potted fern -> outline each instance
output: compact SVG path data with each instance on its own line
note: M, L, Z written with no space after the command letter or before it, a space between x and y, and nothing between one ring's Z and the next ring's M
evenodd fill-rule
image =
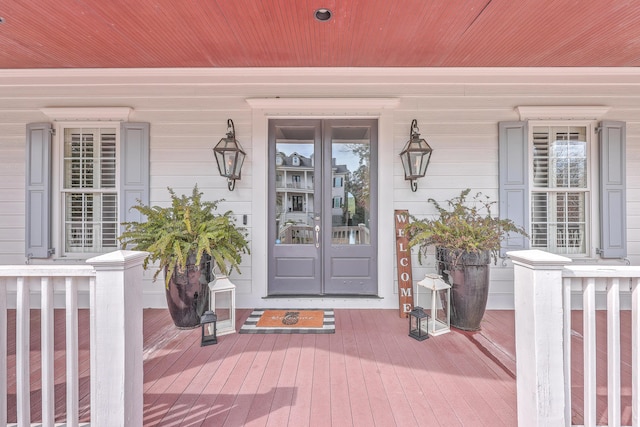
M249 252L245 229L236 226L232 211L217 213L218 204L224 200L219 200L211 202L202 200L202 194L196 184L190 196L177 196L172 188L168 188L171 198L170 207L148 206L139 203L133 207L145 217L145 222L126 222L122 224L125 228L119 239L124 250L129 245L135 245L136 249L149 253L142 264L146 270L151 263L157 263L157 270L153 277L155 281L161 272L164 272L166 297L169 310L175 325L179 328L193 328L199 326L202 313L208 309L208 284L211 280L213 267L217 268L224 276L235 270L240 273L239 266L243 254Z
M488 197L479 192L469 200L470 189L464 189L460 195L446 201L446 208L433 199L428 199L438 212L438 217L418 219L413 216L407 230L410 246L419 248L419 262L425 256L429 247L435 246L438 272L452 286L451 301L451 325L462 330L478 330L487 304L489 284L489 265L492 258L496 261L502 240L510 233L527 235L524 229L515 225L511 220L494 217L491 209L495 202L490 201Z

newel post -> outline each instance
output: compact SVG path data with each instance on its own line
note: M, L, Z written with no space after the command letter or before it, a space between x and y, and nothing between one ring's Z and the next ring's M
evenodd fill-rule
M91 426L128 426L143 426L143 356L142 263L146 252L120 250L86 260L96 269L96 277L90 289L91 367Z
M536 250L507 252L514 265L514 288L517 383L517 405L518 423L519 427L536 426L568 426L571 420L566 410L563 335L563 312L562 269L572 261L568 258Z

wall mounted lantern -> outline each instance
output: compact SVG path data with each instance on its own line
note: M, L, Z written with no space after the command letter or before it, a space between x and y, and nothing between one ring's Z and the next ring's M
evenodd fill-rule
M246 154L237 140L235 136L235 128L232 120L228 119L227 124L228 128L226 137L222 138L213 149L220 175L227 178L228 188L231 192L235 187L235 180L241 180L241 170Z
M205 311L201 317L201 326L202 330L201 341L201 347L210 345L217 344L217 329L216 325L217 321L217 315L212 311Z
M405 176L405 180L410 180L411 184L411 188L413 192L417 191L417 184L416 179L424 177L430 160L431 155L433 150L425 140L420 138L419 129L417 125L417 120L413 119L411 124L410 133L410 138L400 154Z

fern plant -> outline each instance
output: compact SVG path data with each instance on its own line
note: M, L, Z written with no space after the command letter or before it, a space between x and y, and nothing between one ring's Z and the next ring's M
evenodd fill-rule
M454 261L459 260L463 253L477 253L489 251L495 261L497 257L501 242L510 232L527 236L523 228L515 225L512 220L496 218L492 214L492 207L495 203L479 192L469 200L470 189L464 189L460 195L446 201L446 207L441 206L436 200L429 198L428 202L433 204L438 213L437 218L425 218L421 219L411 216L412 221L407 228L407 234L409 238L409 246L419 246L419 262L430 246L448 250L453 255Z
M195 254L195 265L199 265L204 254L209 254L222 275L226 275L235 270L240 273L239 266L243 254L250 253L245 228L237 227L231 210L221 214L216 213L219 204L223 199L211 202L202 200L202 193L195 184L191 196L177 196L172 188L168 188L171 198L171 207L146 206L140 202L132 207L146 217L145 222L123 222L125 230L119 238L124 250L129 245L134 245L137 250L150 252L142 264L146 270L150 263L158 262L159 266L153 277L155 279L166 268L165 284L167 288L171 278L176 270L180 273L186 271L189 254Z

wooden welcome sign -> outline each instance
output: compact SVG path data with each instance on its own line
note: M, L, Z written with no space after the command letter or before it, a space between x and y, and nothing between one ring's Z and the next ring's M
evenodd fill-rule
M407 318L408 314L413 308L413 295L412 290L413 286L412 277L411 252L408 246L408 238L405 232L405 228L409 221L409 214L407 210L394 210L395 219L396 241L397 266L398 276L398 288L400 317Z

